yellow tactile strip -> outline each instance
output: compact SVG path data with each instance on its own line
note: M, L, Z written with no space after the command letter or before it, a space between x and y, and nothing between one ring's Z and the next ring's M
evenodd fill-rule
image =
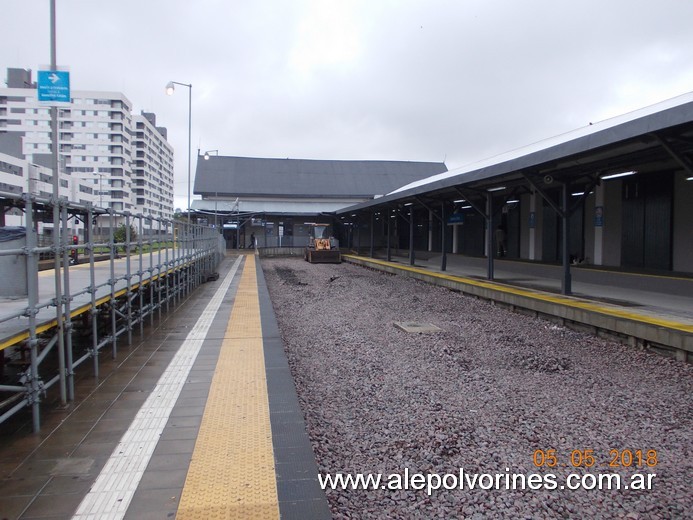
M628 319L662 327L678 330L689 333L693 333L693 325L669 319L624 310L616 306L595 303L575 297L550 294L546 292L509 286L489 281L482 281L460 276L450 275L419 268L397 264L380 260L352 255L342 255L345 260L351 258L355 260L378 265L394 267L396 269L415 273L441 279L449 280L505 293L513 294L537 300L545 301L569 307L581 309L615 317Z
M257 283L255 257L248 254L220 353L178 510L177 519L279 519L279 514L265 369Z

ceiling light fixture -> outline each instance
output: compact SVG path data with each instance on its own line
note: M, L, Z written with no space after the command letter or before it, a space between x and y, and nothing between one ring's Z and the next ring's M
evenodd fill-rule
M633 175L639 172L634 170L633 171L629 171L618 173L606 175L601 177L602 180L607 180L628 176Z

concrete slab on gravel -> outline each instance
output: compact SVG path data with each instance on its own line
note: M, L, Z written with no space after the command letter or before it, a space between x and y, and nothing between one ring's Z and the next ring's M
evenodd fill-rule
M412 333L431 333L442 332L442 329L430 323L412 322L394 322L394 326L405 332Z

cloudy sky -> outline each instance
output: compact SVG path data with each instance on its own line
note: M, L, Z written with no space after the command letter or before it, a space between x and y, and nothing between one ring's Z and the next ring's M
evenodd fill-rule
M58 64L69 67L72 89L122 91L138 110L155 111L158 125L166 126L176 153L176 207L186 207L188 88L180 87L171 97L163 91L168 80L192 84L192 117L193 176L197 150L217 149L221 155L331 159L443 161L451 169L676 96L693 90L693 1L687 0L246 0L57 0ZM10 67L37 69L50 62L49 0L2 0L3 29L0 33L0 71Z

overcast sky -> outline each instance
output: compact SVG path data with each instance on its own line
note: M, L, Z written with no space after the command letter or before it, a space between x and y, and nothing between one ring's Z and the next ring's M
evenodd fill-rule
M197 150L218 149L221 155L292 158L442 161L451 169L691 91L693 87L693 0L286 0L57 0L58 65L70 67L72 90L104 90L124 92L136 109L156 112L158 125L167 127L176 158L176 207L186 207L188 89L180 86L170 98L163 91L168 80L192 84L192 120L193 176ZM0 34L0 70L13 67L37 69L50 62L49 0L2 0L2 30Z

